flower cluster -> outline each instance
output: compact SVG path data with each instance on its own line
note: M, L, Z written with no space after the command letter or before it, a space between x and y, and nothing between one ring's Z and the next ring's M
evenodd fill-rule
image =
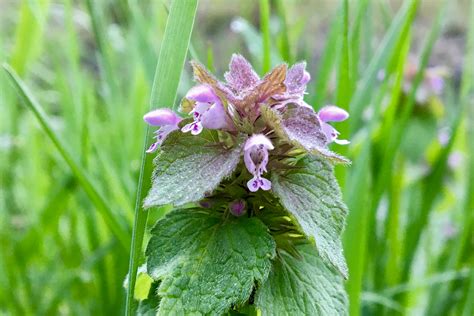
M183 133L199 134L205 129L224 131L232 135L246 135L246 140L243 146L243 158L244 164L250 175L247 185L249 191L271 190L271 181L264 176L271 161L280 158L282 153L277 147L283 144L289 144L310 152L316 152L332 158L340 157L326 149L327 145L333 142L344 146L350 142L338 138L339 132L327 122L339 122L347 119L349 115L345 110L333 105L323 107L317 113L304 100L306 86L310 79L310 74L305 70L306 66L305 62L298 63L287 69L287 65L281 65L275 68L264 77L260 78L246 59L240 55L233 55L228 72L224 73L225 82L218 81L202 66L196 63L192 64L196 80L199 84L190 89L183 100L182 111L192 117L184 119L169 109L160 109L147 113L143 118L148 124L161 127L155 132L156 139L147 152L154 152L171 132L179 130ZM234 213L241 213L244 206L236 204ZM273 159L270 152L275 152Z

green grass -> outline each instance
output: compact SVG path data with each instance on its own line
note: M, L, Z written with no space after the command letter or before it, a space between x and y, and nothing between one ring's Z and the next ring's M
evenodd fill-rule
M169 107L173 108L176 100L176 93L187 53L193 27L197 6L197 0L185 2L174 1L171 6L155 73L150 104L150 109L164 107ZM146 135L143 149L142 150L142 159L135 206L135 214L133 234L131 249L129 271L129 286L127 290L127 302L126 315L133 315L133 301L137 270L139 265L142 252L142 246L147 223L148 213L142 207L142 202L145 197L150 186L150 179L152 172L152 155L145 153L148 147L151 134L150 128L147 127Z
M4 66L0 76L0 315L64 314L133 314L135 272L141 263L150 225L168 209L141 210L141 200L150 185L151 156L143 154L152 136L141 117L152 107L174 107L193 82L186 61L192 58L209 65L221 76L232 51L247 55L261 74L280 61L293 62L306 58L312 79L306 100L317 109L330 102L350 110L351 120L336 125L342 137L351 139L349 147L332 146L352 160L352 165L335 167L350 212L344 237L345 252L351 275L346 285L353 315L472 315L474 308L474 211L474 76L474 1L464 3L404 1L400 7L392 7L388 1L328 1L303 7L294 1L269 1L241 4L200 2L194 22L197 1L25 1L0 3L0 60ZM434 102L422 107L415 101L427 66L445 61L434 56L454 24L447 13L454 9L467 14L456 18L466 45L461 55L454 56L464 64L448 77L440 101L442 112ZM415 52L420 66L409 91L405 90L405 65ZM448 127L452 137L442 146L437 137L442 127ZM230 33L229 24L240 14L238 33ZM454 154L464 158L456 168L450 165ZM122 286L128 271L132 271L128 289ZM383 69L385 76L381 81L379 75Z

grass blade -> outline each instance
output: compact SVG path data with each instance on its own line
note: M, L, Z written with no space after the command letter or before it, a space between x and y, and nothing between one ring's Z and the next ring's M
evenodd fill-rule
M282 0L276 0L276 6L278 15L281 21L282 26L280 39L279 46L280 54L283 60L291 65L293 62L290 44L289 42L289 38L287 22L286 14L285 5Z
M472 98L474 91L473 71L474 65L474 1L471 1L470 27L468 34L468 41L465 66L464 71L461 94L463 105L467 110L468 126L468 153L469 161L468 163L469 173L465 192L464 213L464 223L470 223L465 225L465 231L462 242L467 244L472 236L472 230L474 226L474 216L472 211L474 208L474 184L474 106ZM463 310L463 316L473 315L474 311L474 269L472 269L466 297ZM471 265L473 264L472 253L471 254ZM468 246L466 251L472 251Z
M344 109L348 109L351 96L351 78L350 66L349 35L349 7L348 0L343 0L342 9L342 26L343 32L341 49L342 53L340 57L339 67L338 72L338 83L336 99L336 104Z
M158 107L171 107L175 104L177 90L189 45L193 27L198 1L196 0L182 1L174 0L171 5L162 45L158 59L152 91L150 104L150 108ZM145 232L148 213L142 209L142 201L146 194L150 185L149 178L151 174L152 164L152 156L145 154L150 136L150 129L147 127L145 142L142 152L142 160L135 205L135 215L132 239L129 267L129 285L127 290L126 307L126 315L132 315L134 306L133 301L134 290L136 281L136 275L142 250L143 237Z
M44 111L14 70L8 65L4 63L3 67L7 74L10 81L17 91L23 102L33 113L41 125L44 130L68 165L82 187L103 217L105 222L123 247L127 250L130 240L127 227L117 220L117 215L113 213L104 199L91 181L86 173L66 149L62 142L53 130Z
M266 73L270 70L271 66L271 43L270 24L269 26L270 18L270 5L269 0L260 0L260 25L262 36L263 57L262 68L262 73Z
M337 47L340 29L340 20L342 7L339 7L335 18L333 18L333 22L331 23L329 35L327 37L326 44L323 52L320 61L319 69L316 76L315 89L315 97L313 107L318 108L320 107L322 102L326 99L327 95L328 85L330 81L331 72L333 68L337 53Z
M469 245L474 225L474 218L473 214L474 204L474 172L474 106L472 96L474 92L473 70L474 66L474 1L471 1L470 25L468 32L468 42L466 48L460 94L460 103L462 108L462 112L459 116L466 118L465 123L467 134L466 141L467 161L466 165L467 169L466 181L463 200L460 208L463 212L462 217L463 227L454 245L450 251L449 258L444 269L459 269L463 264L463 260L469 260L469 254L463 252L471 252ZM448 294L454 292L455 284L445 284L433 290L431 294L431 301L430 306L432 311L436 311L440 313L448 312L444 310L452 306L447 298L452 296ZM474 283L474 272L472 272L470 281L466 285L467 297L465 301L465 310L473 309ZM472 315L471 311L465 315ZM470 264L472 267L472 257Z
M391 56L397 52L395 49L403 38L404 38L415 16L415 14L419 1L417 0L413 0L406 3L400 10L383 40L371 62L368 66L363 78L351 101L350 110L351 115L350 126L351 126L350 130L353 135L358 130L361 125L361 120L364 107L367 104L371 94L370 92L377 79L377 73L382 69L384 69L387 61Z

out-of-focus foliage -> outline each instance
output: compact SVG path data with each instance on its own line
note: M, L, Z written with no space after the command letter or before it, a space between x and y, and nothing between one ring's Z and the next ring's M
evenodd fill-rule
M351 166L337 166L335 170L350 212L344 240L350 278L346 285L349 294L351 315L472 315L474 308L474 102L473 82L474 56L474 4L470 1L329 1L202 1L199 5L188 55L222 74L232 53L239 52L247 56L260 72L282 61L290 63L306 59L312 76L307 102L317 108L328 103L335 103L351 112L351 120L337 125L342 137L351 139L351 146L336 149L353 160ZM124 281L128 268L135 200L145 128L142 117L147 110L159 49L162 43L169 5L168 1L59 1L7 1L0 1L0 60L9 64L20 76L46 121L41 124L16 93L5 71L0 74L0 314L121 314L125 307ZM178 90L178 99L191 85L190 67L186 66ZM166 208L148 211L150 224L163 215Z

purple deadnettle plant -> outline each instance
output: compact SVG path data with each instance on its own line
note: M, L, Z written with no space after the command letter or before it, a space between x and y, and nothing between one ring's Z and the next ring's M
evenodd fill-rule
M158 315L205 314L220 315L230 312L260 311L264 315L347 315L347 299L342 282L348 275L340 238L344 226L347 210L333 173L333 164L349 162L328 148L329 144L346 145L350 142L340 138L340 133L330 124L346 120L350 116L345 110L333 105L322 106L317 112L303 100L310 77L304 61L289 68L284 64L276 67L261 78L243 56L233 55L224 81L218 80L200 64L192 62L196 86L190 89L181 103L179 115L169 109L158 109L146 114L144 119L148 124L159 127L149 153L157 152L151 188L144 202L146 208L171 204L174 208L152 228L147 250L147 272L154 281L152 295Z

